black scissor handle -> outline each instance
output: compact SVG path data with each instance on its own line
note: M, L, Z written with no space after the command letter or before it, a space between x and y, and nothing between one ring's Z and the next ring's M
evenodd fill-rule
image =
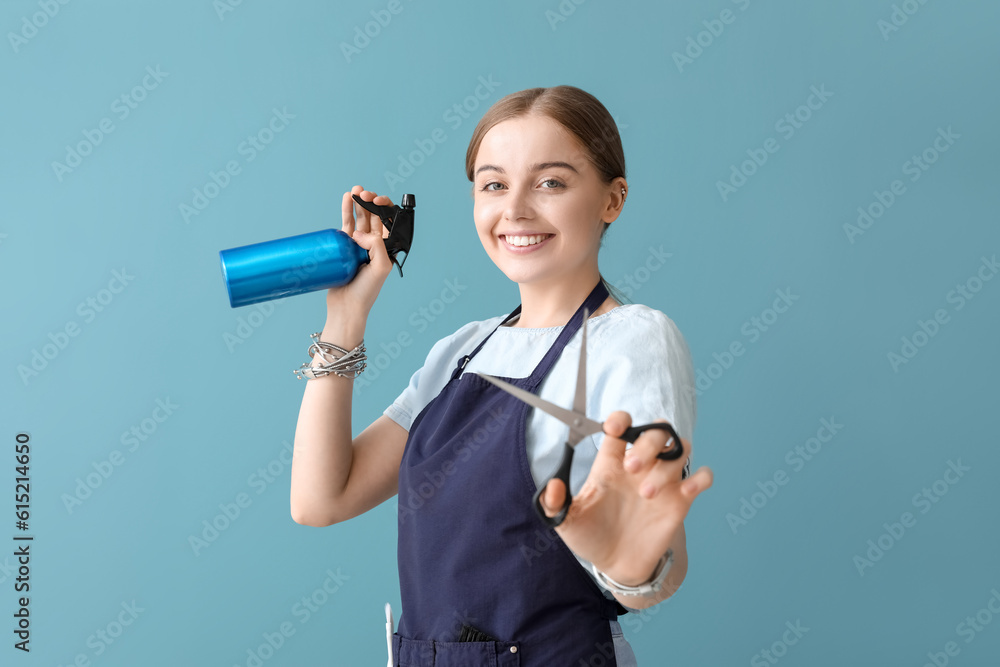
M572 501L572 495L569 482L574 450L567 442L564 446L563 456L558 469L543 485L539 487L534 496L533 503L537 514L544 523L551 528L559 526L565 519ZM541 503L541 497L548 485L553 479L559 479L565 484L565 498L562 508L554 517L548 517Z
M679 458L683 455L684 449L680 439L670 423L666 422L657 422L644 425L629 427L625 431L619 438L628 442L634 443L641 433L651 429L655 429L667 431L668 435L672 438L672 443L671 447L657 454L657 458L663 460L675 460Z
M548 527L555 528L562 524L566 517L572 501L569 481L573 458L574 448L567 443L564 447L563 457L557 470L536 492L533 499L533 503L538 516ZM669 422L656 422L643 425L630 427L618 438L632 443L644 432L652 429L665 430L672 439L672 446L657 455L658 459L670 461L680 458L685 452L680 438ZM541 496L547 487L549 482L554 479L559 479L564 483L566 494L563 505L559 512L553 517L548 517L541 503Z

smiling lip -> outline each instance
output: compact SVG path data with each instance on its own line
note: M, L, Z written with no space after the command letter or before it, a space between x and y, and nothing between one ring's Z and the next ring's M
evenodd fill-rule
M537 236L548 236L545 239L535 244L524 246L516 246L507 242L507 234L502 234L498 235L501 240L504 247L509 251L516 254L526 254L537 250L544 246L555 235L538 232L523 232L525 233L510 234L510 236L526 237Z

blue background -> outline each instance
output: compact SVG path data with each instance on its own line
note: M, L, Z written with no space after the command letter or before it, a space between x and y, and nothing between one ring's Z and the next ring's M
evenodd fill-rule
M341 195L356 183L392 197L417 193L416 237L403 279L392 273L372 313L366 336L371 358L405 331L413 341L355 390L354 431L359 433L396 397L435 341L469 321L509 312L518 290L490 263L475 234L463 159L471 132L485 109L505 94L533 86L576 85L599 97L620 124L631 194L602 251L602 274L677 322L703 375L695 437L698 464L712 466L716 485L696 502L686 522L691 566L685 585L672 600L622 622L642 665L759 665L791 622L809 630L779 661L791 665L922 665L953 640L960 651L952 665L998 665L1000 617L963 636L958 625L983 610L1000 583L996 430L999 280L976 283L977 270L998 252L997 3L974 2L901 2L826 2L410 2L353 55L342 51L388 2L54 2L18 0L1 4L0 269L3 345L0 354L4 535L14 536L14 437L21 431L31 436L32 652L13 650L14 558L0 556L1 664L68 665L81 653L95 665L242 665L285 622L295 629L265 665L381 665L385 660L383 602L399 607L395 562L395 499L346 524L316 530L289 518L289 469L279 455L292 440L303 386L292 374L326 315L323 292L275 301L273 310L230 309L218 266L218 250L339 225ZM385 176L439 127L447 139L394 189ZM717 186L771 137L780 149L725 198ZM241 170L189 221L179 210L233 159ZM106 117L115 128L69 173L53 168ZM958 137L915 182L904 166L949 128ZM816 436L824 417L844 426L809 461L795 465L785 454ZM240 144L269 124L276 109L295 116L251 162ZM896 179L906 190L861 234L845 231ZM85 500L67 507L65 499L117 449L124 460ZM939 308L949 317L905 364L889 361ZM243 492L252 503L199 550L188 539L200 535ZM123 118L116 100L141 85L149 67L166 73ZM968 468L932 505L913 498L944 478L950 460ZM340 588L304 620L296 605L322 587L329 569ZM143 611L110 645L95 638L132 602ZM776 321L769 313L778 289L799 297ZM970 280L980 290L960 308L947 295ZM145 421L148 435L132 452L120 438ZM857 564L880 539L891 547L868 567ZM791 136L775 123L798 110L804 120ZM915 518L899 538L885 535L905 511ZM115 270L134 276L117 294L106 292ZM816 109L805 108L814 86L833 94ZM463 286L455 302L440 308L448 280ZM653 248L672 255L660 269L645 268ZM162 423L151 421L159 400L177 405ZM472 99L481 78L496 84L483 101ZM447 110L468 103L470 117L451 123ZM24 373L49 344L44 368ZM88 315L87 298L111 300ZM745 352L727 361L734 340ZM780 470L788 483L767 487ZM886 31L896 6L898 30ZM59 338L70 322L78 335ZM751 322L770 317L766 332Z

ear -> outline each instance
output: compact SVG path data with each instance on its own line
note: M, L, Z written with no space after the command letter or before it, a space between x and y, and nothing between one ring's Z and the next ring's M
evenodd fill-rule
M627 183L623 177L616 177L611 183L609 187L607 203L601 217L604 222L609 224L618 218L621 212L625 203L627 197L628 187Z

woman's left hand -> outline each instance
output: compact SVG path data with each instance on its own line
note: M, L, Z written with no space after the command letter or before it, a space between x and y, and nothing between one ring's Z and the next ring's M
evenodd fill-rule
M608 576L624 585L638 585L646 581L677 535L694 499L712 485L713 475L709 467L702 467L682 482L682 474L686 459L691 455L691 443L682 439L684 453L678 460L668 461L656 458L663 451L669 437L665 430L652 429L644 432L630 449L626 450L626 442L618 438L631 423L631 416L622 410L611 414L604 423L605 438L583 486L574 498L564 521L555 530L568 547L580 557L589 561ZM552 480L540 498L548 516L554 516L563 505L566 489L560 480Z

